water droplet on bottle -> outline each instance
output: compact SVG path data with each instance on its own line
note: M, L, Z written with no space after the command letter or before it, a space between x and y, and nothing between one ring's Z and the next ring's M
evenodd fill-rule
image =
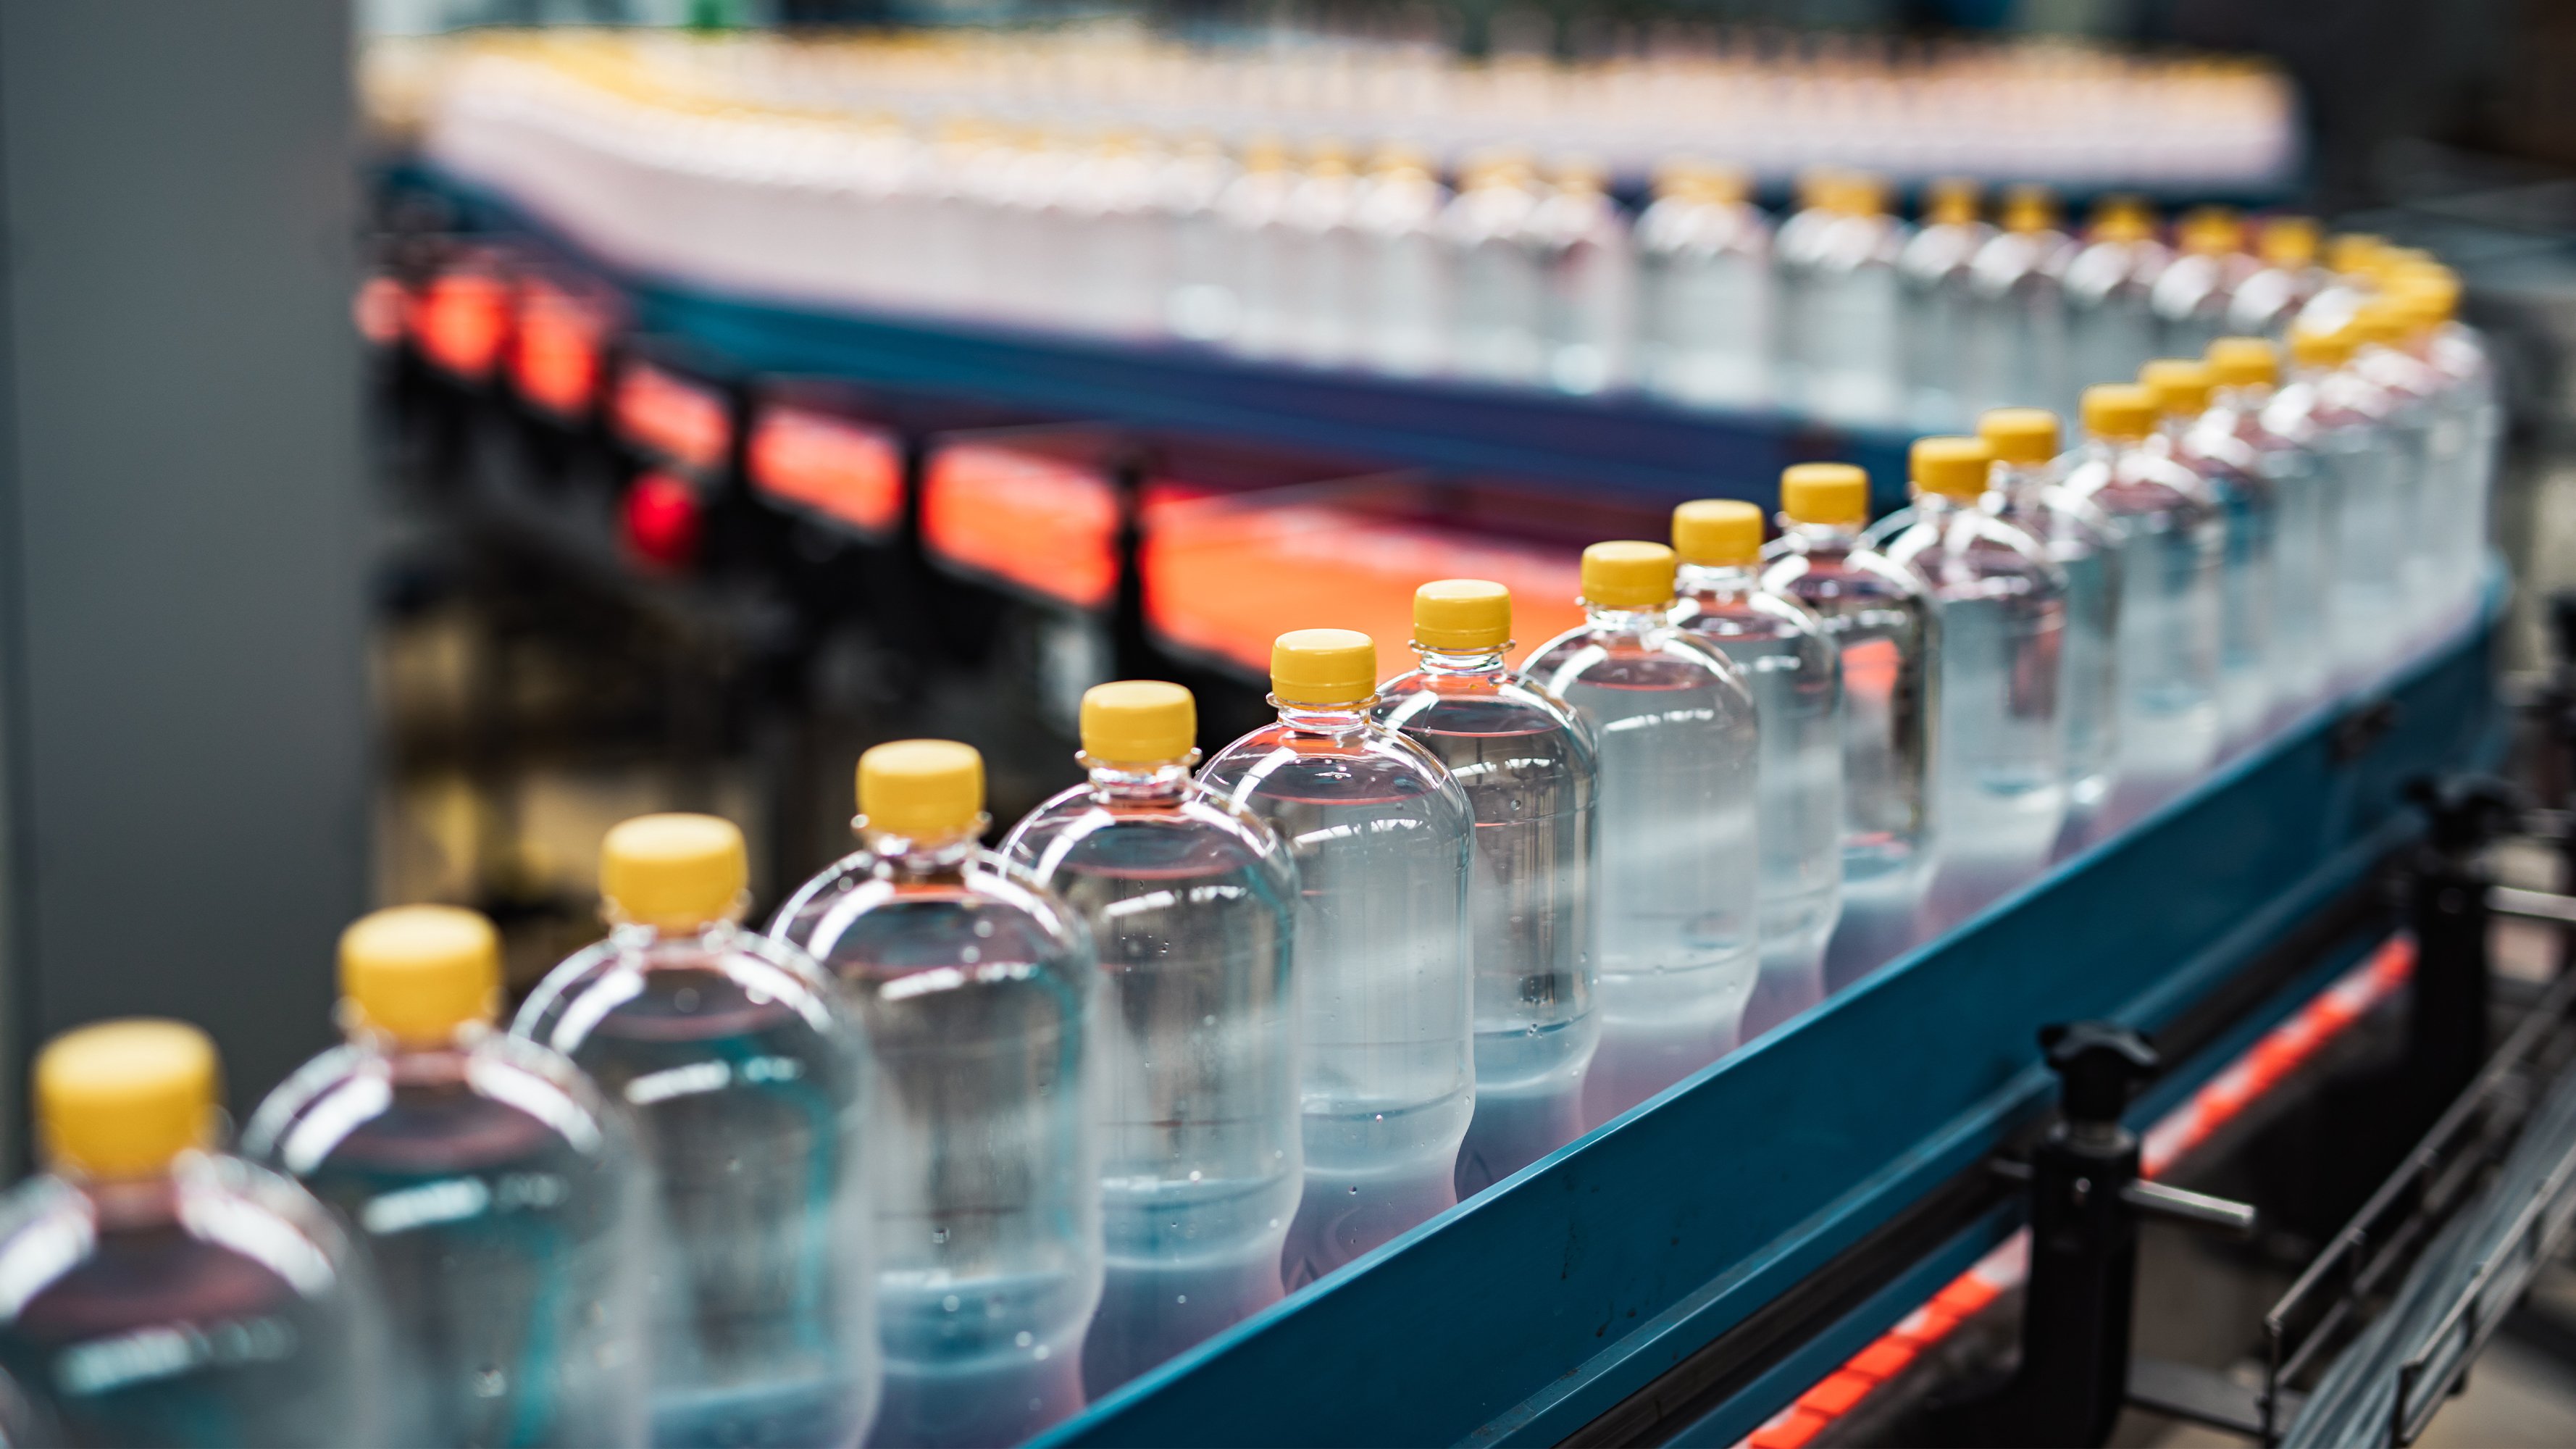
M682 1013L692 1013L698 1008L699 994L694 987L682 987L673 994L672 1002L675 1010Z
M1185 1305L1188 1301L1186 1294L1177 1294L1175 1303Z
M479 1369L472 1375L471 1389L477 1398L495 1398L501 1396L507 1389L506 1376L495 1367L486 1366Z
M994 934L995 926L990 919L978 917L973 926L973 933L980 938L989 938Z
M1023 1348L1029 1348L1034 1342L1034 1335L1029 1331L1023 1330L1016 1333L1014 1341L1016 1346Z
M953 1294L942 1297L941 1305L944 1311L951 1312L957 1311L961 1305L960 1296Z
M1188 1182L1197 1183L1202 1180L1203 1173L1199 1170L1191 1170L1188 1175Z
M1040 1343L1033 1351L1033 1356L1036 1360L1043 1361L1051 1357L1051 1347Z

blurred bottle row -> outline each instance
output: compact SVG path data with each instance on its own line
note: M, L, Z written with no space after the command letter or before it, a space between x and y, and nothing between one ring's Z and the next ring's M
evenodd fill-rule
M1090 111L944 109L935 124L836 110L775 110L785 78L833 59L760 47L724 68L701 56L657 68L632 53L493 54L460 68L431 113L429 153L462 176L496 188L617 261L762 296L1136 340L1178 339L1257 357L1410 376L1442 375L1584 393L1638 386L1694 405L1789 407L1842 423L1945 427L1992 405L2072 408L2079 387L2129 376L2149 356L2196 350L2221 331L2273 335L2316 278L2313 228L2281 220L2255 234L2229 213L2193 213L2168 242L2146 202L2115 198L2073 235L2047 189L2013 187L1989 224L1972 181L1933 183L1918 227L1893 216L1886 182L1859 172L1810 173L1795 210L1778 224L1752 201L1753 169L1665 160L1644 208L1631 214L1598 161L1536 162L1512 146L1463 147L1419 125L1381 129L1396 139L1361 148L1320 135L1289 144L1275 125L1220 144L1213 129L1123 126ZM889 106L905 94L896 80L865 66L847 90ZM1503 135L1544 135L1560 156L1575 147L1536 110ZM1926 121L1901 106L1872 122L1911 135ZM726 86L683 86L669 71L723 70ZM2179 146L2172 126L2140 126L2123 133ZM2030 119L2015 134L2056 135L2060 118Z
M1321 39L1186 44L1127 31L1064 27L1042 32L957 31L814 39L743 35L714 41L640 32L488 33L441 41L379 42L368 52L369 99L384 121L410 125L445 104L438 92L463 78L477 91L542 90L542 75L459 74L459 63L507 57L516 65L579 74L590 86L701 121L774 122L772 134L814 138L877 122L928 134L968 117L1063 134L1206 135L1233 146L1267 133L1302 147L1327 136L1397 138L1450 169L1474 150L1539 143L1592 156L1621 176L1640 175L1666 153L1711 148L1775 181L1816 165L1874 169L1915 181L1950 172L2039 180L2086 190L2122 185L2216 192L2259 192L2294 180L2299 148L2296 100L2287 79L2260 61L2086 47L2065 43L1915 42L1862 35L1663 31L1579 64L1515 57L1471 62L1432 46Z
M218 1152L211 1048L174 1022L108 1023L57 1040L35 1071L46 1171L0 1207L0 1366L14 1382L0 1425L37 1443L992 1443L1016 1441L1669 1089L1957 915L2028 879L2092 827L2115 827L2335 692L2369 686L2475 605L2497 426L2493 371L2443 268L2403 259L2327 284L2345 320L2293 327L2289 348L2242 336L2085 392L2076 447L2043 409L1989 411L1974 434L1915 443L1912 506L1871 524L1861 469L1806 463L1783 476L1777 537L1751 503L1702 499L1675 510L1670 541L1596 542L1582 555L1582 621L1512 665L1513 595L1490 580L1435 579L1414 594L1413 668L1385 679L1368 634L1292 628L1271 649L1274 719L1199 762L1191 694L1154 680L1096 686L1081 703L1083 782L1041 805L988 850L981 756L947 740L880 744L857 764L858 846L749 930L743 837L712 816L642 816L609 833L599 871L610 934L554 968L502 1028L494 931L470 911L409 906L358 922L340 948L346 1043L295 1074L249 1117L239 1158Z

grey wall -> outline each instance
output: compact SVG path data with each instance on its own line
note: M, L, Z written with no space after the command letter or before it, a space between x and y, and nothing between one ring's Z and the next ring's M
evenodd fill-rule
M348 0L0 0L0 553L0 741L6 745L6 1028L0 1031L0 1130L19 1131L28 1050L52 1032L103 1016L149 1011L194 1020L214 1031L228 1059L235 1113L325 1039L334 933L363 905L365 813L358 370L349 316L354 188Z

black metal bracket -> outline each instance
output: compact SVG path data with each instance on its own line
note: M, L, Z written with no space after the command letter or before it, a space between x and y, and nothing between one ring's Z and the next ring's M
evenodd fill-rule
M1927 1427L1943 1443L1998 1445L2074 1445L2106 1443L2120 1410L2130 1401L2130 1341L2140 1220L2148 1215L2246 1236L2254 1230L2253 1208L2141 1180L2138 1138L2121 1121L2132 1093L2160 1064L2145 1037L2117 1023L2087 1022L2044 1029L2039 1040L2060 1081L2061 1115L2023 1163L1995 1163L1997 1173L2027 1183L2030 1196L2030 1266L2024 1297L2020 1360L2011 1378L1987 1395L1932 1410Z
M2525 803L2520 792L2506 782L2482 776L2411 781L2407 794L2427 816L2427 833L2409 861L2408 909L2418 951L2409 1024L2408 1069L2418 1101L2434 1105L2417 1128L2469 1084L2490 1054L2490 978L2488 941L2494 881L2482 854L2497 836L2513 826Z

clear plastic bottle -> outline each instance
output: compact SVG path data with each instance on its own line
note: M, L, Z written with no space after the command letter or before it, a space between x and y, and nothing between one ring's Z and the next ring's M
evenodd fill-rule
M2304 707L2323 695L2333 678L2332 651L2327 637L2328 565L2335 524L2335 498L2318 457L2304 440L2275 431L2265 417L2282 381L2278 347L2262 337L2224 337L2211 344L2206 358L2214 386L2209 407L2196 427L2191 451L2207 457L2231 457L2265 484L2273 510L2271 613L2264 657L2275 709Z
M1083 1345L1085 1388L1094 1398L1281 1297L1280 1254L1303 1187L1292 964L1297 875L1283 844L1264 822L1192 781L1196 719L1193 696L1177 684L1130 680L1092 687L1081 700L1082 759L1090 778L1040 805L1004 840L1002 854L1087 921L1101 965L1100 1072L1105 1088L1101 1141L1101 1195L1107 1271L1102 1298Z
M2317 264L2320 239L2316 220L2303 216L2276 216L2263 219L2257 231L2257 259L2261 265L2238 282L2229 304L2226 326L2231 333L2285 341L2299 314L2324 283L2324 274Z
M331 1446L384 1443L380 1306L340 1227L321 1204L287 1179L216 1150L218 1071L214 1046L198 1029L168 1020L133 1019L89 1025L53 1039L32 1073L42 1170L0 1199L0 1259L12 1267L11 1293L0 1307L0 1369L22 1386L64 1442L84 1445Z
M1360 287L1364 245L1356 220L1362 189L1346 149L1335 141L1317 143L1282 207L1283 281L1288 300L1283 321L1288 355L1317 366L1344 366L1358 354L1363 325Z
M1996 232L1980 218L1980 190L1975 180L1944 177L1931 182L1926 191L1923 223L1904 244L1897 262L1902 301L1901 336L1906 392L1905 417L1916 427L1950 426L1965 415L1970 400L1963 394L1963 367L1972 308L1970 272L1977 257Z
M295 1178L351 1223L387 1309L390 1331L387 1444L644 1444L649 1396L644 1274L653 1246L647 1233L645 1183L630 1132L591 1081L563 1056L495 1029L501 982L498 934L480 914L450 907L415 906L375 912L340 938L341 1019L351 1038L290 1076L259 1106L244 1135L244 1155Z
M1980 416L1978 434L1994 451L1996 463L1988 500L1999 516L2038 540L2068 579L2067 622L2060 649L2060 706L2066 720L2065 758L2069 824L2084 827L2109 797L2118 776L2120 703L2116 646L2122 587L2119 525L2090 501L2072 495L2061 486L2067 460L2060 458L2060 425L2056 415L2041 409L1997 409Z
M1828 988L1840 990L1910 943L1935 850L1929 774L1932 715L1930 660L1938 646L1937 622L1922 579L1859 541L1868 519L1869 483L1864 471L1849 464L1802 464L1786 469L1780 483L1782 533L1764 549L1763 588L1802 602L1820 616L1837 651L1843 693L1841 918L1827 954Z
M2057 398L2067 364L2064 272L2076 249L2059 226L2056 198L2044 187L2016 186L2006 191L2002 231L1983 244L1971 264L1965 350L1948 362L1963 375L1959 386L1972 410L2035 406Z
M2324 274L2307 303L2299 310L2295 327L2322 335L2340 332L2353 318L2359 308L2378 293L2377 270L2389 244L2385 238L2370 233L2340 233L2328 239Z
M1882 548L1887 559L1923 577L1936 614L1940 644L1934 658L1936 818L1940 821L1940 878L1933 888L1944 914L1956 918L2038 872L2049 859L2064 823L2067 805L2062 670L2069 584L2038 539L1984 507L1994 471L1995 450L1979 437L1935 437L1915 441L1910 456L1914 503Z
M1607 195L1603 173L1590 163L1570 162L1556 168L1552 186L1530 218L1529 230L1537 254L1542 291L1539 329L1543 377L1549 386L1566 393L1589 394L1626 383L1631 368L1627 350L1634 266L1629 229L1619 206Z
M2109 811L2114 822L2133 817L2199 776L2215 760L2221 735L2217 694L2225 523L2203 477L2148 446L2158 420L2154 397L2137 385L2107 384L2086 390L2083 417L2088 440L2071 461L2062 487L2115 519L2121 528L2120 570L2122 585L2116 649L2121 701L2119 786Z
M1169 270L1164 279L1163 323L1169 334L1195 342L1217 343L1229 340L1239 324L1240 302L1236 293L1231 254L1235 241L1224 206L1239 169L1214 140L1194 136L1166 157L1158 174L1156 192L1161 223L1170 235Z
M1600 1036L1595 995L1597 760L1592 734L1564 701L1504 666L1511 628L1511 596L1503 585L1483 581L1445 580L1421 585L1414 600L1414 645L1419 665L1380 686L1372 715L1440 760L1464 789L1475 819L1469 906L1475 1018L1476 1109L1456 1165L1456 1188L1462 1200L1569 1142L1583 1131L1582 1088Z
M2172 254L2155 238L2155 218L2151 206L2139 197L2108 197L2097 207L2086 243L2068 262L2063 280L2067 323L2067 369L2055 407L2064 412L2078 412L2081 392L2093 385L2128 382L2155 353L2157 330L2150 297Z
M1759 948L1761 975L1742 1030L1747 1040L1824 998L1824 953L1841 913L1843 728L1841 674L1836 650L1822 619L1802 603L1762 587L1759 576L1764 527L1759 507L1739 500L1698 500L1679 505L1673 514L1672 541L1679 564L1674 624L1719 649L1745 678L1758 718L1757 833L1761 848Z
M2278 494L2262 472L2259 453L2229 430L2210 430L2202 425L2214 392L2214 377L2207 363L2196 359L2157 359L2141 371L2141 381L2155 401L2159 416L2158 430L2147 446L2199 474L2221 510L2227 538L2221 577L2219 699L2222 750L2238 748L2262 731L2277 700L2272 625L2277 591L2275 557L2279 524Z
M886 1381L883 1407L870 1442L893 1446L1016 1443L1083 1406L1082 1339L1103 1288L1098 1086L1093 1045L1098 970L1087 928L1062 900L978 845L984 827L982 758L967 745L933 739L876 745L858 761L859 849L806 882L776 912L765 945L819 961L866 1032L876 1065L869 1141L876 1158L874 1232L876 1289Z
M1898 260L1907 239L1906 227L1887 212L1885 184L1873 176L1844 178L1830 193L1834 217L1817 235L1812 255L1796 273L1784 270L1783 282L1798 294L1789 308L1790 344L1798 349L1801 401L1806 412L1830 422L1863 425L1892 424L1902 415L1904 401L1901 299Z
M1277 356L1287 350L1292 335L1295 280L1292 268L1296 250L1286 216L1298 180L1285 147L1272 138L1256 138L1243 148L1240 171L1228 183L1218 203L1230 279L1224 289L1233 300L1233 324L1225 339L1236 350L1255 357Z
M2290 332L2291 376L2263 410L2266 428L2305 446L2319 462L2331 516L2325 563L2328 652L2336 682L2356 685L2373 677L2395 653L2401 634L2402 522L2398 513L2397 450L2386 440L2384 393L2346 369L2355 342L2346 331L2316 332L2301 325Z
M2396 446L2397 507L2402 550L2400 571L2402 650L2431 632L2442 618L2444 509L2441 484L2458 470L2468 440L2453 416L2450 381L2408 349L2416 339L2416 320L2395 297L2375 296L2355 310L2346 328L2357 344L2347 368L2380 391L2388 437Z
M1670 547L1648 542L1608 542L1586 548L1581 566L1587 621L1532 652L1522 673L1576 709L1599 743L1599 987L1601 1043L1585 1087L1586 1117L1597 1126L1717 1060L1733 1046L1759 973L1758 731L1754 701L1741 672L1717 649L1672 625L1677 563Z
M1772 318L1776 330L1768 348L1773 364L1772 395L1792 410L1807 410L1809 333L1806 319L1824 251L1825 238L1842 214L1840 193L1850 179L1845 172L1818 168L1800 176L1792 211L1779 225L1772 244L1774 308Z
M1659 176L1657 198L1640 218L1635 231L1639 272L1640 373L1646 387L1693 405L1752 407L1771 397L1770 354L1773 338L1770 225L1750 199L1750 179L1741 172L1676 162Z
M1373 162L1353 215L1361 246L1356 302L1362 360L1381 371L1405 377L1436 373L1446 367L1452 282L1449 252L1441 230L1441 218L1451 199L1423 156L1405 147L1384 148Z
M2200 207L2186 213L2177 224L2178 253L2157 279L2150 293L2150 306L2156 315L2158 353L2168 357L2202 357L2211 343L2228 331L2237 287L2261 265L2243 251L2244 222L2233 210L2223 207Z
M1077 281L1067 288L1074 322L1088 331L1131 341L1149 336L1161 328L1168 263L1164 252L1170 235L1159 206L1160 162L1137 136L1117 131L1101 139L1076 161L1062 203Z
M2475 609L2484 580L2495 476L2503 437L2504 418L2498 373L2491 347L2477 331L2457 320L2461 286L2458 276L2439 264L2420 264L2403 269L2392 281L2392 293L2412 311L2422 339L2421 357L2451 382L2453 404L2465 437L2459 449L2455 475L2444 484L2443 579L2452 584L2451 609L2454 614Z
M629 1110L649 1173L654 1210L652 1419L656 1444L772 1445L857 1442L877 1398L866 1184L861 1153L866 1052L826 979L803 954L740 929L748 869L740 830L715 816L669 814L636 817L610 830L601 850L601 887L610 936L557 965L524 1002L511 1032L568 1056Z
M1542 377L1541 331L1546 285L1532 228L1539 201L1527 164L1510 155L1491 155L1471 161L1443 217L1454 280L1450 366L1460 376L1503 383L1533 383Z
M1283 633L1274 644L1270 682L1279 720L1227 745L1201 771L1204 786L1269 821L1296 860L1301 893L1294 931L1299 1000L1305 1187L1283 1258L1283 1281L1292 1292L1455 1204L1456 1160L1475 1108L1470 926L1472 805L1446 767L1410 739L1369 719L1377 677L1374 641L1351 630L1316 629Z

